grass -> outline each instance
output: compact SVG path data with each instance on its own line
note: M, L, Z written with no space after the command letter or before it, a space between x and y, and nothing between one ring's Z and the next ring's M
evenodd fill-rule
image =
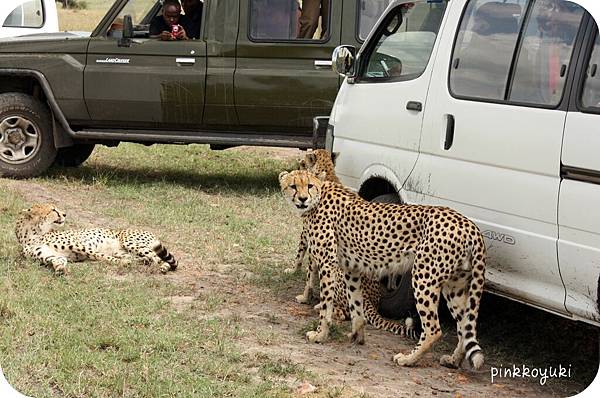
M117 269L109 265L72 266L67 278L54 277L47 269L20 257L12 230L18 210L30 204L15 191L1 190L0 195L0 318L0 362L7 377L17 390L36 397L63 396L116 396L280 396L289 394L289 387L280 379L287 376L306 377L307 371L285 359L247 356L235 343L250 332L241 329L235 318L210 314L219 308L225 297L218 293L197 296L187 311L174 311L168 297L193 295L193 287L175 284L158 275L135 269ZM281 266L292 257L295 234L289 235L285 220L272 215L288 210L278 194L276 174L291 164L235 152L213 152L204 147L158 146L150 149L134 145L123 145L117 149L100 148L86 165L77 169L52 169L48 175L31 181L42 187L59 187L64 196L51 198L56 202L76 203L84 209L92 209L101 218L87 221L68 219L70 226L96 222L106 226L113 219L122 224L148 228L160 234L177 237L168 243L184 248L205 268L225 264L234 264L233 272L244 266L255 271ZM276 335L267 333L260 336L259 342L271 344ZM250 370L258 367L256 376Z
M319 387L319 396L346 396L353 393L343 387L327 384L288 357L275 357L268 351L284 342L277 327L286 320L266 307L258 315L264 328L251 328L238 314L223 312L223 308L235 308L236 291L251 289L259 306L290 296L302 286L303 273L286 274L281 271L292 263L301 226L280 196L276 175L282 170L296 167L292 161L274 159L251 150L210 151L206 146L152 146L124 144L116 148L98 147L89 161L77 169L53 168L45 176L21 183L29 192L3 188L6 184L0 179L0 288L0 365L11 384L25 394L37 397L108 397L233 396L238 397L291 396L293 380L306 380ZM54 277L49 270L21 257L12 231L18 211L32 203L22 195L54 201L65 209L69 226L133 226L154 231L180 257L180 270L167 278L142 266L120 267L96 263L72 266L68 277ZM495 365L564 366L571 364L574 372L571 384L558 391L579 392L593 379L598 363L598 330L486 294L483 301L478 330L488 363ZM177 280L191 271L218 271L231 279L221 290L199 289L196 279ZM451 352L456 342L447 311L442 313L444 339L434 347L437 356ZM334 344L347 344L348 323L331 327ZM314 330L318 321L311 319L292 333L300 340L307 330ZM174 304L177 297L186 298L184 306ZM248 351L246 341L254 341L254 351ZM548 382L553 389L558 383Z

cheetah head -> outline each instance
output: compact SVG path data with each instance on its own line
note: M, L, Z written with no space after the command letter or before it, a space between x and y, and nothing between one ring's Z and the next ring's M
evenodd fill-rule
M19 222L24 226L37 227L42 234L52 231L63 226L66 218L66 214L51 204L35 204L28 209L22 211L18 222Z
M340 152L330 152L324 149L318 149L313 151L306 153L305 157L300 160L300 169L304 169L309 171L317 175L322 172L334 173L335 163Z
M317 176L306 170L295 170L291 172L282 172L279 176L279 180L283 196L301 213L308 211L315 207L319 203L323 182L325 179L325 173L323 172Z

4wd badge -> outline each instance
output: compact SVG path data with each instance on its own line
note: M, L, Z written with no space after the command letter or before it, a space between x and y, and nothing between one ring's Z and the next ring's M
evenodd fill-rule
M505 243L511 245L515 245L516 241L515 238L509 235L490 230L484 230L486 231L482 231L482 235L486 238L493 240L494 240Z

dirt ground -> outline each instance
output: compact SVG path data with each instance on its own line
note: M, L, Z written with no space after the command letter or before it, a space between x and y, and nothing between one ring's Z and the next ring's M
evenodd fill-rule
M396 366L391 359L397 352L409 352L414 342L368 327L366 345L354 346L344 339L331 341L325 344L310 344L303 337L301 332L311 320L318 319L317 311L308 306L295 303L293 298L300 291L290 291L277 295L271 291L246 283L243 275L234 274L226 269L213 271L203 269L183 247L172 247L180 256L180 267L176 272L165 276L177 284L188 287L184 296L171 297L175 309L182 311L212 292L217 292L225 298L217 313L206 314L207 317L226 316L239 322L240 328L248 332L238 346L246 355L268 355L297 364L316 374L322 375L322 382L317 384L316 395L326 387L339 386L340 396L361 395L372 397L397 397L428 396L447 397L545 396L565 394L534 382L517 379L503 379L493 385L490 380L490 369L488 364L478 372L467 370L453 370L439 366L440 352L435 350L426 354L416 367L406 368ZM80 205L81 199L87 192L58 190L54 191L52 187L28 181L5 180L3 184L6 188L17 191L30 202L60 199L64 206L69 208L71 219L77 219L84 223L98 221L98 215ZM302 152L295 150L269 148L266 152L275 157L298 157ZM290 387L300 395L302 380L286 380ZM261 149L243 147L235 150L253 152ZM119 226L119 220L102 220L115 226ZM167 240L178 241L177 237L163 236Z

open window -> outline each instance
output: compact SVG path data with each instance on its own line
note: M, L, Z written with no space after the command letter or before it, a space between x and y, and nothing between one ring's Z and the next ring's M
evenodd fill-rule
M331 4L330 0L250 0L249 25L249 36L251 40L260 41L288 41L305 40L326 41L329 37L329 17Z

